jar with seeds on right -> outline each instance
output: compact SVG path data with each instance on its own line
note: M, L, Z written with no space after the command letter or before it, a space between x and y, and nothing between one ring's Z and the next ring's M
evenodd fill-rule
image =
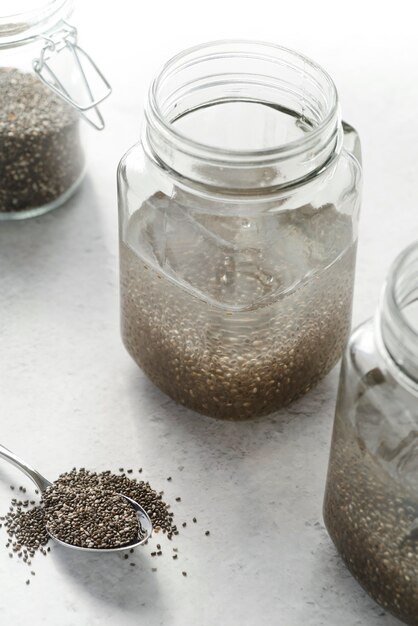
M360 326L352 335L343 358L324 506L324 519L331 538L352 574L376 601L410 626L418 626L418 241L402 252L391 268L376 317Z
M309 390L339 359L350 328L361 180L359 137L353 128L341 121L336 86L325 71L302 55L275 45L244 41L212 42L183 52L166 64L150 87L142 139L122 159L119 168L120 261L122 337L128 352L153 382L176 401L196 411L220 418L243 419L271 413Z

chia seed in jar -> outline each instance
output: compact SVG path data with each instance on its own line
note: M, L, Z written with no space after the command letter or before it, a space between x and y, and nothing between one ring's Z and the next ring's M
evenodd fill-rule
M75 110L47 87L34 75L12 68L0 68L0 214L23 213L43 207L47 210L65 194L69 195L82 176L84 169L84 156L80 140L79 117Z

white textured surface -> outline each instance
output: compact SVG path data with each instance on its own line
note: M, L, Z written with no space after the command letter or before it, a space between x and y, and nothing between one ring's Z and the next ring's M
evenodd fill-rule
M179 561L172 561L167 541L161 541L167 554L157 560L158 572L150 572L155 563L147 548L137 553L135 569L119 556L100 557L71 554L57 547L47 559L39 555L34 562L36 575L26 587L27 569L0 549L0 624L63 626L160 626L255 626L262 622L283 626L394 626L398 623L368 599L343 567L324 529L321 508L336 389L336 370L310 394L284 411L253 423L224 423L201 417L177 406L150 385L123 349L118 331L117 231L115 169L119 157L138 137L142 103L147 82L161 61L185 46L215 38L239 36L270 40L301 50L325 66L337 81L345 117L361 132L365 165L365 185L354 312L355 322L372 313L389 262L418 232L417 50L413 19L379 8L379 28L365 2L350 2L348 15L334 2L277 3L261 0L255 5L230 6L222 0L203 5L180 0L166 8L159 2L133 13L134 2L121 0L95 22L92 2L79 9L75 21L114 85L114 95L104 108L109 123L105 134L90 134L90 173L81 191L66 207L47 216L24 223L0 223L0 410L2 415L1 442L22 455L52 478L73 465L97 469L144 466L144 475L172 501L178 521L198 517L179 538ZM27 483L3 461L0 465L0 506L7 511L10 482Z

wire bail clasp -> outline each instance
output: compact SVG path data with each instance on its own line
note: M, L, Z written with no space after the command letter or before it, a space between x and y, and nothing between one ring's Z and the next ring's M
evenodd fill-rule
M62 26L47 37L42 37L46 42L40 53L39 57L33 60L33 69L43 83L47 85L50 89L76 109L87 122L98 130L102 130L105 126L104 119L98 107L111 93L111 86L88 53L77 44L77 29L63 21ZM60 63L67 56L71 56L72 68L71 76L60 67Z

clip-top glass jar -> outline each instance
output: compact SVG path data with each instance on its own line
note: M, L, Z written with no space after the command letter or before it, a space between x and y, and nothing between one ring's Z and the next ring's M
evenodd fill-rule
M341 374L324 508L326 526L338 550L354 576L376 601L410 625L418 626L418 242L405 250L395 262L390 272L376 317L360 326L352 335L345 353Z
M312 387L336 362L349 333L356 248L360 182L359 143L354 129L341 123L335 86L329 76L313 62L296 53L274 45L235 41L210 43L185 51L168 62L151 85L142 140L121 159L118 178L119 188L122 332L125 347L153 382L175 400L199 412L219 417L239 419L268 413L283 406Z
M73 0L4 0L0 9L0 219L21 219L41 214L59 206L69 198L82 180L85 169L85 159L81 141L79 120L81 115L92 125L99 129L105 126L97 105L110 94L110 86L88 54L77 44L77 30L66 22L73 9Z

